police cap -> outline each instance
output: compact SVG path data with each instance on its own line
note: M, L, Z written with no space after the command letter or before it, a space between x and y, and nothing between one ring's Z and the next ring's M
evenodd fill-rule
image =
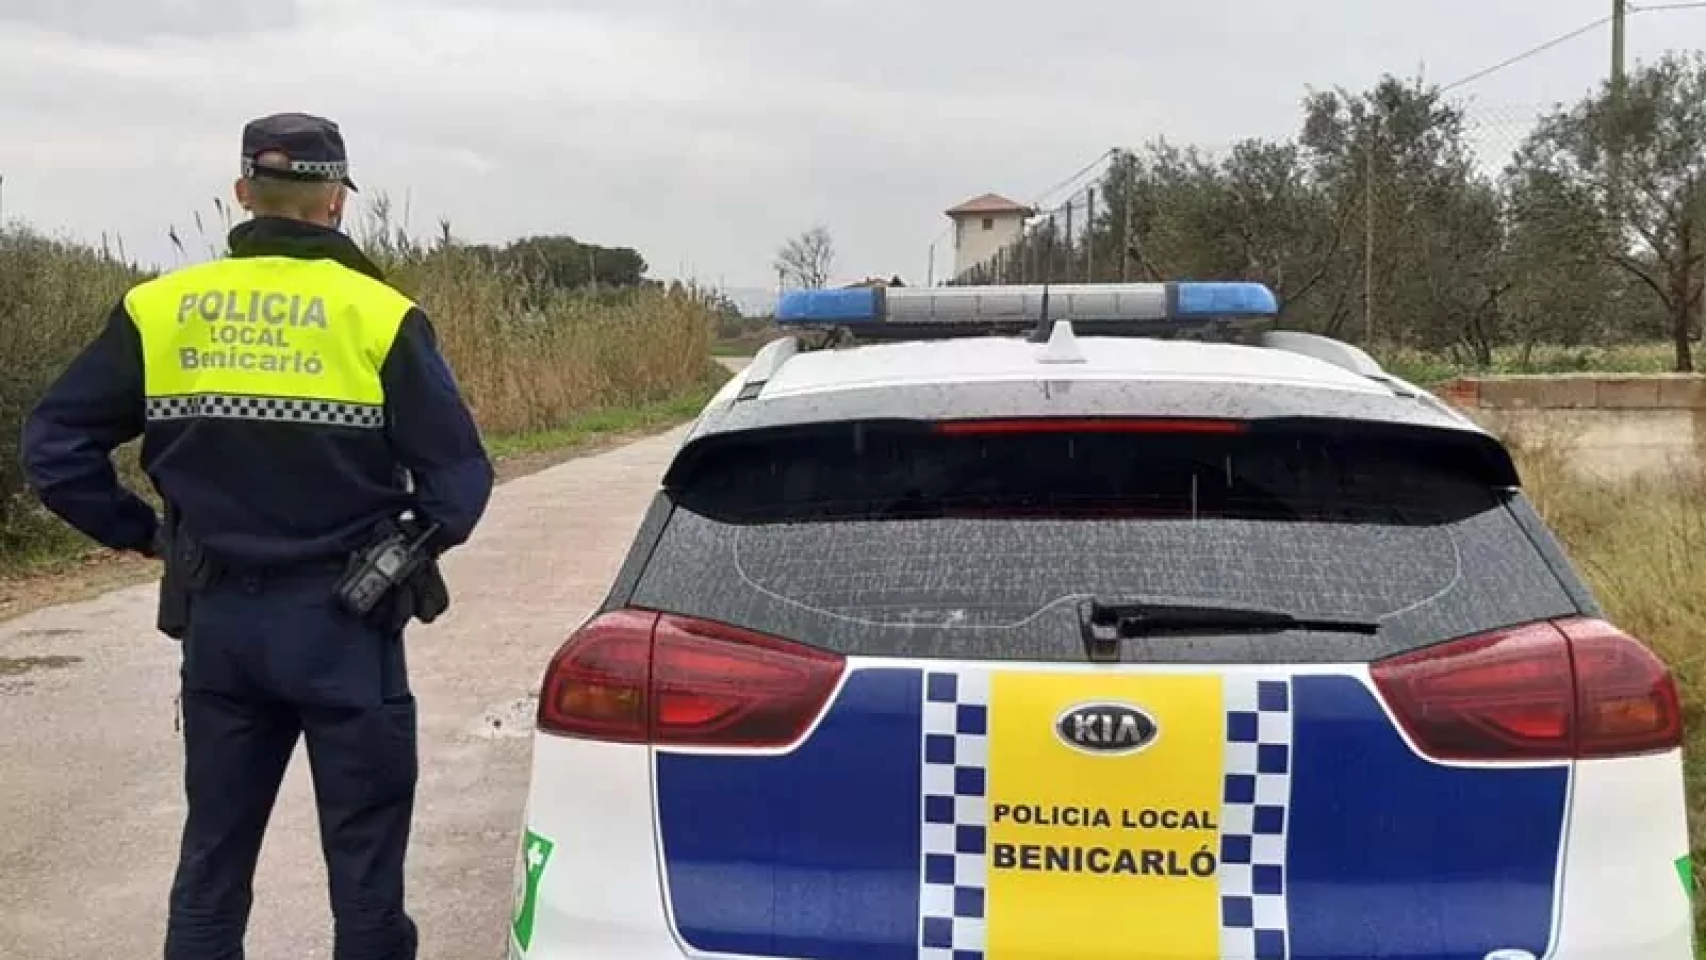
M342 135L337 124L331 120L303 113L280 113L252 120L244 127L242 147L242 169L244 178L265 177L312 182L340 182L352 190L357 189L348 174L348 159ZM273 152L282 154L288 163L286 168L255 164L256 156Z

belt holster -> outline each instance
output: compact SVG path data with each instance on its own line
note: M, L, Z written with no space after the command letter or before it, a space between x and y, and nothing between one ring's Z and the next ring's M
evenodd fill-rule
M423 623L430 624L446 611L450 604L449 590L436 557L427 560L413 579L410 585L414 591L415 605L414 616Z
M156 550L163 564L157 613L157 630L175 640L182 640L188 628L193 594L207 587L213 578L213 567L199 544L182 530L176 510L168 504L156 543Z

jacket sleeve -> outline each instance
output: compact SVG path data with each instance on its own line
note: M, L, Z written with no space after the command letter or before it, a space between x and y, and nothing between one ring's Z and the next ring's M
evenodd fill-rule
M494 484L494 471L473 418L440 351L432 325L423 312L414 308L405 318L381 370L389 440L401 464L411 472L414 481L416 511L423 519L440 524L442 529L430 547L436 554L462 544L471 536L488 503Z
M111 460L111 451L142 434L145 426L144 372L139 334L122 303L113 309L102 332L83 350L48 388L26 420L20 445L26 480L47 508L83 534L111 549L151 553L158 522L152 507L121 484Z

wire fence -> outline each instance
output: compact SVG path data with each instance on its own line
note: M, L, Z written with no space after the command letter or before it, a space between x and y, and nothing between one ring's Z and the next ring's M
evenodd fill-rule
M1386 349L1446 352L1467 363L1492 363L1496 353L1515 351L1525 364L1537 351L1649 344L1655 365L1691 369L1706 268L1706 58L1668 60L1631 79L1613 111L1603 90L1574 105L1482 104L1390 79L1364 94L1316 94L1307 102L1298 134L1289 139L1204 148L1159 141L1111 151L1069 183L989 254L949 277L949 284L1016 284L1181 279L1258 279L1276 290L1287 324Z
M1232 145L1180 145L1158 140L1140 148L1110 150L1073 177L1057 185L1028 206L1034 211L1012 238L979 263L954 275L948 282L959 284L1102 281L1128 279L1145 268L1141 248L1135 241L1147 224L1137 204L1128 209L1122 200L1129 166L1176 172L1180 165L1215 168L1225 175L1253 150L1272 145L1254 141ZM1505 175L1517 150L1536 127L1547 106L1539 103L1465 108L1460 142L1471 170L1485 180L1496 181ZM1392 177L1382 180L1376 171L1369 176L1374 199L1400 192ZM1360 166L1368 170L1382 159L1373 141L1364 149L1356 150ZM1306 176L1304 157L1289 157L1299 168L1283 172ZM1124 261L1118 251L1130 247L1133 263ZM1363 217L1376 217L1377 207L1364 206ZM1235 190L1233 183L1211 184ZM1112 238L1113 249L1099 248Z

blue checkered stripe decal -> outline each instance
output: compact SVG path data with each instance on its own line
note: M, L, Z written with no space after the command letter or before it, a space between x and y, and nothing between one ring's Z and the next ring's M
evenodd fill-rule
M1221 896L1221 956L1238 960L1288 960L1290 953L1287 901L1286 850L1288 810L1291 790L1293 728L1292 693L1289 681L1234 675L1225 679L1224 693L1227 722L1225 750L1220 876Z
M987 791L989 676L985 672L927 673L922 716L924 741L922 783L922 869L923 877L918 955L921 960L982 960L985 954L985 901L987 886L986 836L988 825Z

